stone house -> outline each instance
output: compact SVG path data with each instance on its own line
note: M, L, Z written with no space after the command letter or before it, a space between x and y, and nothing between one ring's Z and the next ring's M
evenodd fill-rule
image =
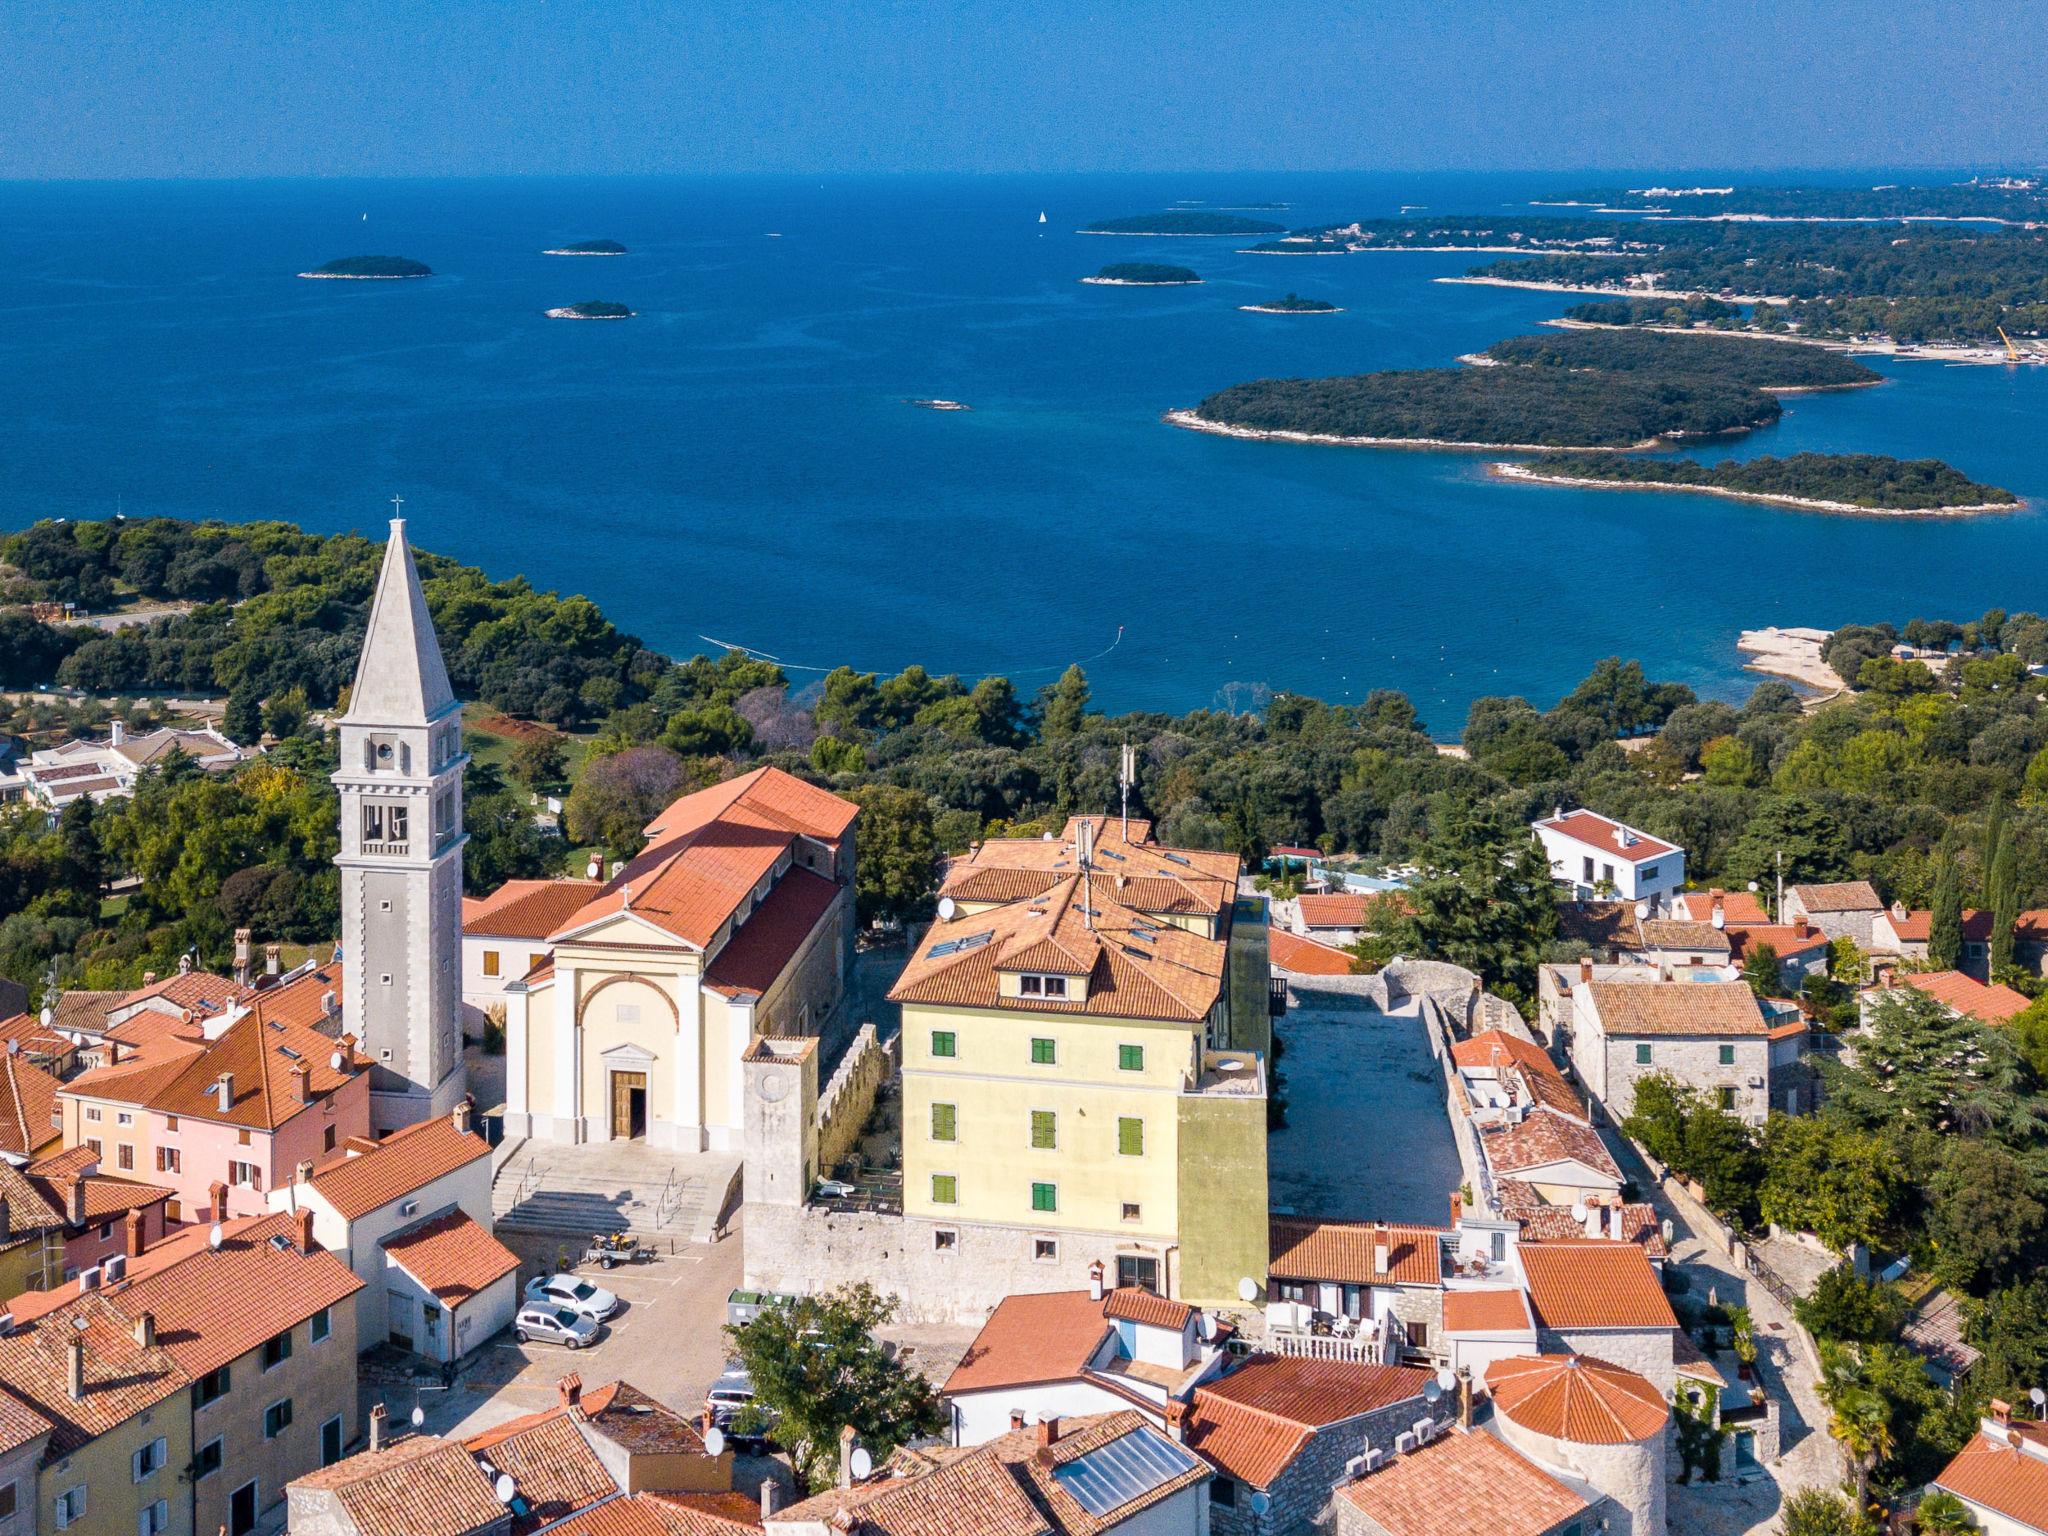
M1868 880L1794 885L1786 888L1779 921L1790 923L1802 917L1830 939L1847 937L1866 950L1870 949L1874 922L1887 908L1874 887Z
M1678 1321L1646 1256L1635 1243L1590 1241L1521 1245L1519 1255L1538 1329L1539 1348L1546 1353L1565 1352L1591 1356L1645 1376L1668 1399L1676 1389Z
M1908 909L1896 901L1873 920L1869 952L1874 956L1913 960L1927 960L1933 916L1930 909ZM1959 968L1979 979L1987 979L1993 914L1983 909L1965 909L1962 915L1962 950Z
M36 1473L55 1427L52 1422L26 1403L0 1391L0 1536L33 1536L38 1528L39 1500Z
M1602 1501L1548 1472L1487 1429L1458 1426L1400 1454L1383 1456L1362 1476L1339 1487L1335 1501L1335 1536L1441 1536L1445 1532L1488 1532L1490 1536L1569 1536L1598 1528Z
M1265 1297L1268 1305L1304 1307L1317 1320L1346 1320L1360 1325L1363 1337L1378 1341L1368 1357L1395 1361L1412 1352L1433 1357L1442 1350L1443 1294L1456 1243L1456 1234L1425 1227L1361 1222L1338 1222L1277 1215L1268 1219L1270 1252Z
M1636 1082L1652 1074L1665 1073L1686 1087L1705 1091L1726 1111L1760 1124L1769 1109L1769 1028L1750 988L1740 981L1675 981L1646 984L1592 982L1574 986L1569 1051L1576 1075L1616 1123L1632 1112Z

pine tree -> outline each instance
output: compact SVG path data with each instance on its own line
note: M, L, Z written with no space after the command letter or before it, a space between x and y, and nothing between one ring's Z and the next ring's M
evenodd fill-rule
M1937 871L1933 895L1928 946L1928 960L1935 970L1954 970L1961 960L1963 939L1961 875L1953 855L1945 852L1941 856Z
M1077 665L1070 665L1053 686L1041 695L1040 733L1046 740L1056 740L1074 736L1081 729L1090 695L1086 678L1081 668Z
M1992 917L1992 929L1990 937L1990 964L1993 975L2013 963L2015 940L2014 930L2020 908L2017 854L2009 832L2002 832L1998 849L1990 869L1987 895Z
M244 682L231 691L226 704L222 727L223 733L234 742L246 746L257 744L263 733L260 692L253 686Z

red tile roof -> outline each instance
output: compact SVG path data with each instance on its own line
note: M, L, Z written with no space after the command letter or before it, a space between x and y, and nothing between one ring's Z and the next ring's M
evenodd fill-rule
M1337 1494L1389 1536L1543 1536L1589 1507L1577 1493L1488 1432L1454 1429L1407 1454L1393 1458L1363 1478L1338 1487Z
M1959 971L1928 972L1897 975L1897 981L1936 999L1954 1011L1991 1023L2004 1023L2031 1006L2031 999L2004 984L1986 985Z
M10 1306L17 1320L14 1329L0 1339L0 1393L41 1416L55 1427L45 1456L60 1459L136 1415L182 1393L194 1380L165 1347L142 1348L135 1341L133 1321L115 1308L101 1292L78 1294L73 1287L58 1304L33 1317L24 1314L18 1297ZM76 1338L85 1341L85 1396L74 1400L69 1393L69 1344Z
M300 972L288 980L263 988L249 988L237 994L235 1000L238 1005L253 1007L259 998L265 1019L277 1024L315 1028L327 1021L330 1032L339 1018L344 995L343 966L338 962L330 962L323 966ZM331 1015L326 1002L330 995L335 1003Z
M68 1214L71 1189L80 1174L84 1174L84 1224L103 1221L168 1200L176 1194L175 1189L153 1185L99 1171L99 1155L84 1145L31 1162L21 1170L56 1208Z
M0 1457L8 1456L54 1429L52 1422L26 1403L0 1390Z
M462 1441L464 1447L472 1455L486 1456L495 1468L513 1477L538 1522L555 1521L618 1492L614 1478L563 1407L558 1406L504 1423Z
M1766 1035L1767 1029L1754 994L1745 981L1604 982L1596 981L1584 985L1600 1019L1603 1033L1611 1038Z
M1909 910L1902 916L1890 911L1883 914L1883 920L1888 922L1897 940L1903 943L1926 942L1931 937L1931 909ZM1992 915L1987 909L1965 909L1961 920L1964 939L1987 941L1991 935Z
M1525 1330L1533 1334L1534 1323L1520 1289L1452 1290L1446 1291L1444 1299L1443 1326L1448 1332L1497 1332Z
M1935 1486L2038 1531L2048 1531L2048 1459L2011 1443L2025 1432L2016 1426L2006 1431L2004 1443L1983 1429L1955 1456L1935 1479Z
M852 802L776 768L766 766L707 789L679 797L643 829L650 842L685 833L724 818L747 817L825 842L835 842L853 823L859 808Z
M76 1042L56 1031L53 1025L45 1028L38 1016L23 1012L0 1020L0 1051L4 1051L18 1041L21 1054L40 1065L53 1061L63 1062L77 1050Z
M601 882L581 879L509 880L485 898L464 900L463 936L499 937L535 942L545 940L586 905L601 888Z
M1547 1242L1517 1247L1531 1302L1542 1325L1555 1330L1584 1329L1675 1329L1678 1322L1642 1249L1633 1243L1590 1240L1577 1242Z
M352 1221L489 1154L489 1144L475 1131L457 1131L449 1115L439 1115L387 1135L370 1151L339 1157L314 1170L310 1186L344 1219Z
M1733 959L1738 963L1745 962L1751 950L1760 945L1769 945L1776 953L1781 962L1829 947L1832 942L1827 935L1812 927L1802 936L1795 925L1746 924L1728 926L1725 930Z
M1168 1299L1142 1289L1122 1287L1109 1291L1102 1308L1102 1317L1114 1320L1127 1320L1150 1326L1178 1330L1184 1328L1196 1309L1185 1303Z
M1497 1077L1512 1067L1520 1069L1520 1080L1534 1101L1582 1119L1586 1116L1584 1103L1544 1048L1532 1041L1502 1030L1488 1029L1452 1045L1453 1064L1462 1069L1494 1072Z
M349 1082L368 1065L336 1040L307 1025L273 1017L265 995L196 1056L187 1057L179 1074L147 1096L147 1106L158 1112L271 1132ZM302 1103L294 1094L294 1067L306 1067L308 1095ZM223 1074L232 1074L230 1104L222 1111L216 1087Z
M678 1536L726 1536L736 1528L741 1531L760 1528L760 1507L757 1501L739 1492L717 1493L679 1493L655 1491L637 1495L636 1499L653 1501L684 1517L684 1523L675 1529Z
M1582 1120L1539 1106L1518 1123L1481 1127L1480 1146L1495 1176L1522 1174L1566 1161L1576 1161L1594 1173L1619 1185L1623 1176L1596 1130Z
M1308 927L1357 928L1366 922L1369 911L1369 899L1361 894L1336 893L1332 894L1304 894L1297 899L1303 923Z
M1269 1274L1279 1278L1370 1285L1441 1285L1443 1277L1440 1231L1424 1227L1389 1224L1384 1229L1388 1252L1387 1269L1382 1273L1375 1264L1379 1230L1375 1223L1326 1221L1277 1214L1269 1219Z
M1583 1222L1574 1220L1568 1208L1544 1203L1525 1182L1503 1179L1498 1186L1504 1213L1522 1223L1522 1243L1586 1241ZM1654 1207L1645 1202L1633 1202L1622 1207L1622 1240L1640 1245L1650 1258L1665 1258L1668 1252ZM1603 1222L1612 1212L1602 1211Z
M1639 1374L1597 1359L1567 1353L1499 1359L1486 1368L1486 1384L1497 1410L1514 1423L1542 1436L1583 1444L1618 1444L1639 1442L1661 1434L1671 1415L1659 1389Z
M1255 1354L1237 1370L1199 1386L1183 1418L1183 1442L1224 1471L1257 1488L1267 1487L1290 1465L1315 1430L1410 1399L1420 1401L1430 1372L1417 1368Z
M1304 975L1347 975L1353 973L1353 957L1341 949L1277 928L1268 929L1269 957L1273 969Z
M1010 1295L997 1305L942 1388L948 1395L1066 1380L1081 1374L1106 1335L1103 1305L1084 1291Z
M518 1268L520 1259L461 1209L422 1224L386 1241L382 1247L389 1258L446 1306L457 1309Z
M1711 922L1714 894L1721 895L1724 921L1729 924L1769 924L1769 914L1756 894L1744 890L1715 892L1697 891L1680 893L1673 898L1674 909L1683 917L1696 922Z
M0 1152L25 1159L61 1137L61 1130L51 1124L60 1084L53 1075L32 1063L25 1054L0 1048Z
M171 974L158 981L127 993L109 1008L109 1012L154 1000L199 1013L217 1013L239 989L236 982L228 977L196 970Z
M364 1452L294 1479L291 1488L331 1492L362 1536L466 1536L504 1520L507 1513L465 1446L434 1436L413 1436L373 1452Z
M1677 851L1673 846L1590 810L1580 809L1540 821L1539 826L1557 831L1582 843L1618 857L1632 864L1660 857ZM1632 845L1623 842L1623 832L1632 833L1637 839Z
M837 900L842 887L803 868L791 868L777 882L760 906L749 915L712 961L705 973L704 985L722 994L765 993L777 980Z
M761 1530L758 1504L738 1494L664 1494L645 1492L607 1501L583 1510L551 1529L551 1536L735 1536Z
M1866 880L1815 884L1800 884L1786 887L1787 897L1797 897L1806 910L1811 913L1877 911L1883 910L1884 904L1873 885Z

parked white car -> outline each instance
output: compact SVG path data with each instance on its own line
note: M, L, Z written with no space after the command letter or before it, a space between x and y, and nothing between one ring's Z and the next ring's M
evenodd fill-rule
M529 1305L521 1309L516 1317L513 1332L521 1344L537 1341L560 1344L572 1350L579 1349L595 1341L600 1330L600 1324L589 1315L560 1307Z
M615 1294L573 1275L558 1273L536 1277L525 1286L524 1297L528 1305L563 1308L587 1316L600 1323L614 1314L619 1304Z

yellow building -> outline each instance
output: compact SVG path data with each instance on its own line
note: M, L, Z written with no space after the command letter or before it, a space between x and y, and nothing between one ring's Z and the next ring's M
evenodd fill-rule
M191 1490L180 1478L192 1459L192 1416L186 1396L193 1380L154 1336L153 1324L123 1315L98 1291L78 1295L28 1321L13 1321L0 1341L0 1395L40 1416L52 1426L33 1487L42 1528L96 1536L185 1536L194 1529Z
M1144 823L1077 817L1059 839L983 843L948 872L940 912L890 996L901 1005L905 1215L936 1224L931 1241L989 1253L985 1230L968 1242L951 1226L1018 1232L1018 1260L1043 1266L1049 1282L1099 1259L1115 1282L1192 1300L1235 1300L1242 1280L1263 1281L1266 1252L1266 994L1264 944L1235 943L1237 862L1232 856L1161 847ZM1028 1270L1010 1275L1011 1290L1037 1289Z
M505 991L507 1045L507 1134L551 1141L638 1140L681 1151L738 1150L743 1116L742 1057L752 1037L814 1035L841 998L854 935L852 884L856 805L769 767L678 799L647 827L648 847L608 882L588 896L546 940L548 959Z

